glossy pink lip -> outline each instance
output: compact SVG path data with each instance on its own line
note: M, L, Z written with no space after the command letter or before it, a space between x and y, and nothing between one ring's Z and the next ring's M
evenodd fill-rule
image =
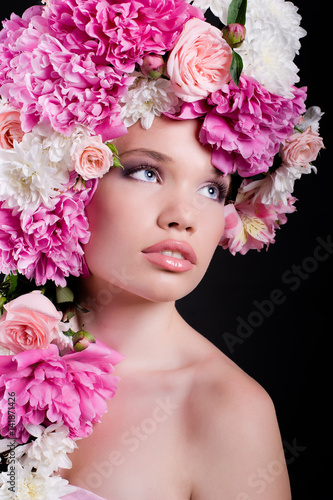
M147 259L154 264L167 270L181 272L191 270L197 262L197 258L195 253L191 246L186 242L174 240L165 240L149 247L143 250L142 252ZM178 251L184 258L182 259L172 256L162 254L163 251Z

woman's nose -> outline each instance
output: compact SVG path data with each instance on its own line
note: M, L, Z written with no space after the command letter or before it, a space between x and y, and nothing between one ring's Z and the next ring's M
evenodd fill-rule
M197 229L197 217L196 215L197 211L191 202L177 199L175 196L170 196L162 206L162 208L158 217L158 225L164 229L174 229L178 231L184 231L189 234L194 233Z

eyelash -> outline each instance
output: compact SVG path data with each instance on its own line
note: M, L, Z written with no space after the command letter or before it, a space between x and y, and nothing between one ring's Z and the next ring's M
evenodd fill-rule
M126 177L130 176L135 173L144 170L151 170L155 175L158 180L161 180L161 175L160 175L158 167L146 163L141 165L126 169L126 167L122 174Z
M219 196L218 200L221 202L225 200L228 194L228 187L225 182L222 181L222 180L214 183L217 187L219 192Z
M123 171L123 176L128 177L137 172L144 170L148 170L152 171L155 175L157 180L161 182L161 175L158 167L146 163L141 165L126 169L126 167ZM218 196L215 201L222 202L226 199L228 192L228 188L225 183L221 180L209 182L203 187L208 187L212 186L217 188L218 192Z

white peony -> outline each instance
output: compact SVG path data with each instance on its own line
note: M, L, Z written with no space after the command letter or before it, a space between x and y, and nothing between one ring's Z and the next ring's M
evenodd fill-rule
M42 203L48 207L52 206L52 198L57 196L69 179L69 166L66 155L60 155L60 162L55 151L55 147L50 144L49 138L51 134L50 127L37 125L31 133L25 134L21 143L14 142L14 148L7 150L0 149L0 201L4 201L4 207L13 208L24 213L33 213Z
M249 35L243 45L236 51L241 55L244 65L244 74L255 79L271 93L290 99L295 97L290 88L299 81L297 66L293 62L294 57L291 55L288 44L288 38L282 33L276 30L273 24L269 28L267 24L261 29L258 28L251 32L253 38Z
M241 55L244 65L244 74L253 77L270 92L288 98L294 98L290 87L299 81L298 69L293 61L300 48L300 38L306 35L306 31L300 27L301 16L297 13L297 8L293 3L282 0L248 0L248 7L246 21L246 36L243 45L236 50Z
M53 424L46 428L40 425L27 424L26 428L30 435L36 438L34 441L16 448L16 458L20 460L21 465L30 468L36 468L38 473L42 473L48 475L61 468L70 469L72 465L71 460L68 458L67 453L72 453L77 446L75 442L68 437L68 429L62 422Z
M299 53L300 45L299 39L305 36L306 32L300 25L302 19L298 12L298 7L291 2L283 0L248 0L247 15L247 23L255 23L258 21L270 22L277 26L279 30L283 31L288 37L295 53Z
M171 89L171 81L161 78L154 80L138 77L130 87L127 93L122 99L122 103L121 118L127 128L134 124L140 119L142 127L147 130L151 127L155 116L160 116L165 112L174 112L177 108L179 101Z
M41 474L32 472L29 468L22 467L19 463L16 462L14 479L10 482L8 474L4 472L0 474L0 498L3 500L57 500L66 495L72 493L77 489L73 486L69 485L67 480L65 480L58 476L46 476Z
M73 156L77 145L91 136L90 132L83 126L79 125L74 128L73 133L68 137L53 130L47 127L45 131L45 138L43 142L44 148L47 148L49 152L50 161L55 162L61 162L67 166L68 170L73 170Z

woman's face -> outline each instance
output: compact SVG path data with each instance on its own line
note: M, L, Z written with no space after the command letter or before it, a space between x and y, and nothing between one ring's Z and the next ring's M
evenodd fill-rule
M229 179L223 177L211 164L211 150L200 144L197 137L199 125L196 120L175 121L163 117L155 119L150 130L143 130L139 122L130 128L128 134L114 141L124 169L114 168L100 180L97 190L87 210L91 233L90 241L85 247L86 260L91 274L90 280L95 287L95 292L111 283L132 294L154 301L167 301L179 299L194 289L203 277L224 230L224 198L228 189Z

